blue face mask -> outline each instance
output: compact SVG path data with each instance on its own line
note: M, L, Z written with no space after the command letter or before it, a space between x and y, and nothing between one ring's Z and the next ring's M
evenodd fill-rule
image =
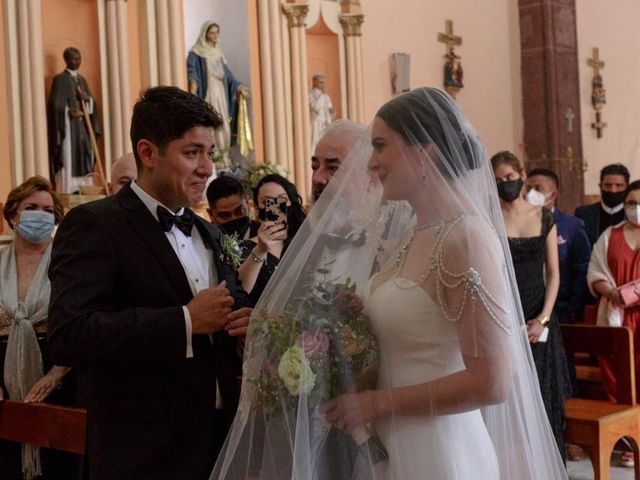
M20 222L16 227L18 234L28 242L34 244L39 244L49 239L53 230L55 219L53 214L45 211L31 210L23 210L20 215Z

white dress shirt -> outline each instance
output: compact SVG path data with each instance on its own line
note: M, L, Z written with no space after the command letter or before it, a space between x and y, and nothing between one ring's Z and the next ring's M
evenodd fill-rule
M619 212L624 208L624 203L619 204L614 207L609 207L606 205L601 200L601 207L606 213L610 215L614 215Z
M207 249L201 236L195 224L190 237L186 235L174 225L170 231L164 232L181 264L188 280L191 291L194 296L202 290L217 282L217 272L215 271L212 251ZM173 213L173 211L146 193L134 180L131 184L131 188L148 209L158 222L157 207L160 206ZM186 358L193 358L192 337L192 324L190 315L187 307L183 305L187 341L186 350ZM181 208L175 215L181 215L185 209Z

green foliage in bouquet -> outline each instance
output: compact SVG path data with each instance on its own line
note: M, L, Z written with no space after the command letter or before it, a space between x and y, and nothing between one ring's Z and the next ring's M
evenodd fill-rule
M247 378L259 388L256 401L268 416L283 408L289 410L297 406L300 395L306 395L308 408L312 409L326 401L341 394L359 390L359 384L377 368L378 348L368 320L362 313L361 303L355 292L357 287L349 278L340 284L324 279L316 282L312 274L309 282L305 282L302 296L295 298L295 304L288 304L282 313L275 313L265 309L260 309L251 324L251 334L255 342L263 347L267 355L257 378ZM316 273L327 274L327 269L319 269Z

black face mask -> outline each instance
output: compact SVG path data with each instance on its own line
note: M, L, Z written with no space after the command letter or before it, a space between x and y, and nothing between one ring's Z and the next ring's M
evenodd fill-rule
M500 198L506 202L510 203L517 199L522 189L523 185L523 180L520 178L516 180L507 181L498 183L497 186L498 193Z
M251 221L248 216L245 216L225 223L220 225L219 226L223 229L226 234L230 235L237 234L239 239L243 239L246 233L250 226Z
M609 208L613 208L623 203L624 203L625 191L615 192L606 191L602 191L601 194L602 198L602 202Z

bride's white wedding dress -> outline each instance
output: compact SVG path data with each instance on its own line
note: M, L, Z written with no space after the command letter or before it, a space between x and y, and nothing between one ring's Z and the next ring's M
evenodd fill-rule
M380 346L380 360L378 388L383 389L421 384L460 371L464 366L455 324L444 317L440 308L420 285L404 277L391 278L371 291L371 280L364 294L365 308ZM376 431L389 452L389 457L382 480L433 479L442 480L497 480L500 475L495 451L479 409L462 413L430 417L422 416L392 416L378 420L375 424Z

